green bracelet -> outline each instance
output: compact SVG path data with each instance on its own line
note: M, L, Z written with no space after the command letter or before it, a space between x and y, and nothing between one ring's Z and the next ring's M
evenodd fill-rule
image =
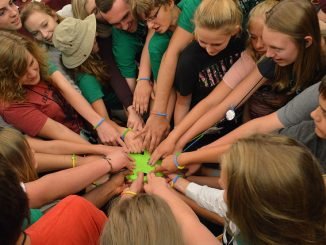
M129 131L133 131L132 130L131 128L126 128L120 137L122 141L124 141L126 136Z

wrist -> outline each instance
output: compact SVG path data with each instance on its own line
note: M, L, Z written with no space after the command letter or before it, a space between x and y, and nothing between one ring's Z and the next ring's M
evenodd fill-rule
M107 156L103 157L103 158L108 166L110 167L110 170L107 172L113 172L113 166L111 160L108 156Z
M184 169L184 166L180 165L179 158L179 157L181 154L182 153L178 152L174 154L173 157L173 162L176 168L180 170Z
M122 133L120 137L122 141L124 141L127 135L131 130L132 132L132 129L130 128L126 128Z

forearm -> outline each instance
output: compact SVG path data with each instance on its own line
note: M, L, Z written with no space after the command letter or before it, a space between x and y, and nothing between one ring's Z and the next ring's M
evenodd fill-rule
M29 198L29 204L31 208L39 207L47 203L70 194L76 193L92 183L95 180L107 173L112 169L105 159L100 159L90 164L85 164L81 166L64 170L46 175L37 180L25 184L27 194Z
M96 125L101 119L101 116L97 113L95 112L91 106L82 95L75 90L67 81L63 75L60 72L56 71L51 76L51 77L53 81L58 87L60 91L65 98L78 113L87 121L92 125Z
M170 190L166 188L162 188L162 189L156 192L155 194L161 197L167 202L171 209L182 231L183 237L185 244L193 245L198 244L216 244L215 237L210 233L206 227L202 225L196 215L188 205L184 202L174 193Z
M191 101L192 95L185 96L181 96L178 92L177 95L177 99L175 104L174 117L174 125L177 126L187 114L189 112Z
M275 112L271 114L260 118L254 119L244 124L212 143L207 146L207 147L224 145L227 144L232 144L238 140L238 139L245 138L251 136L255 134L262 134L271 133L284 127L283 126L282 124L279 120L277 116L276 112Z
M217 147L203 148L200 149L195 151L181 153L178 158L179 165L184 166L192 164L203 163L203 162L208 163L219 163L221 155L228 151L231 145L227 144L229 145L222 145Z

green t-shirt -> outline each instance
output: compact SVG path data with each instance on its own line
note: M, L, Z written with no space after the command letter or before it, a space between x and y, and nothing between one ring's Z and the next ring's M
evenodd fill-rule
M116 63L123 77L128 78L136 78L137 76L138 70L136 62L138 56L139 58L141 53L144 45L147 33L147 27L143 24L139 22L137 30L135 33L131 33L112 27L112 48Z
M158 73L161 61L162 58L167 48L173 32L168 31L162 34L155 33L151 39L149 43L149 48L148 46L149 51L151 67L154 79L157 80ZM194 29L194 25L192 21L195 11L202 0L182 0L177 6L180 8L181 12L178 19L178 26L191 33L192 33Z
M104 97L103 88L101 84L96 78L95 76L89 74L83 73L78 73L76 77L76 82L82 93L82 94L90 104L91 104L98 100L103 98Z
M157 79L158 73L161 61L162 58L168 46L171 37L173 33L174 32L169 31L162 34L156 33L154 33L154 34L150 41L148 46L150 59L151 67L153 75L155 82Z
M178 5L178 6L181 10L180 17L179 15L178 22L178 26L187 31L191 33L193 33L193 32L195 28L193 21L193 19L195 12L197 8L201 2L201 0L182 0Z
M30 209L30 222L28 225L27 219L24 220L22 228L24 230L28 228L29 226L33 224L40 219L43 215L42 211L39 209Z

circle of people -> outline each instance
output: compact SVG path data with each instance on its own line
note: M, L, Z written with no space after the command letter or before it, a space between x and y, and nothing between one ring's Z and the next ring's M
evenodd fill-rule
M54 1L27 1L0 0L0 187L0 238L1 244L169 244L204 245L215 244L326 244L326 1L292 0L117 0L83 0L59 1L62 6ZM198 217L222 227L222 234L217 237ZM149 173L135 172L136 164L150 164L155 171ZM150 153L148 162L136 163L131 154L143 154ZM132 182L126 182L126 176L134 172L138 177ZM156 176L158 171L163 177Z

